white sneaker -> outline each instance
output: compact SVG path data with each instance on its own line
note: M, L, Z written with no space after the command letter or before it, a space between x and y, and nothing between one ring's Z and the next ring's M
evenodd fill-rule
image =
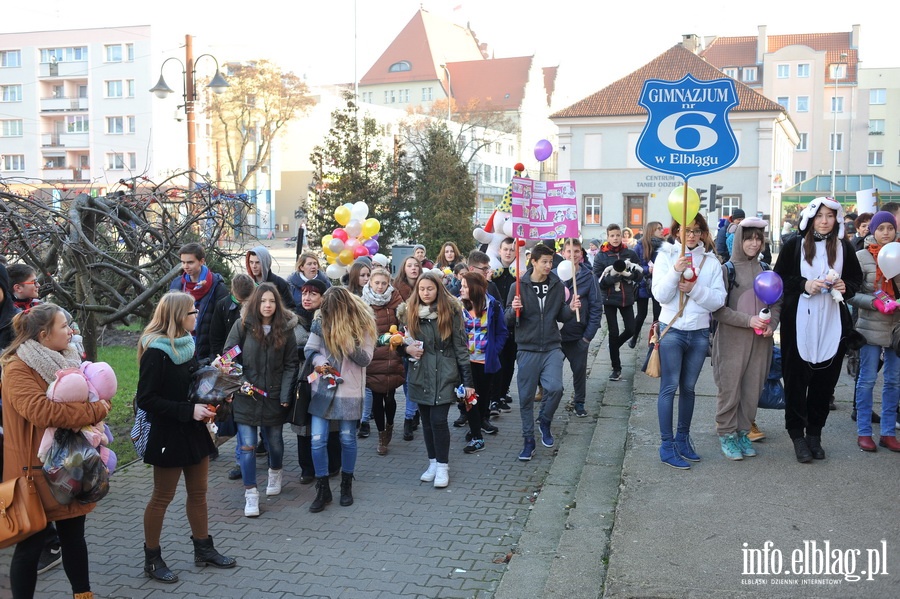
M449 477L448 464L444 464L438 463L436 466L436 471L433 484L435 488L443 488L448 486L449 482Z
M435 480L436 473L437 467L436 459L430 459L428 469L421 475L420 480L424 482L431 482Z
M259 494L257 488L245 489L245 504L244 513L245 517L257 517L260 515L259 504Z
M266 496L274 496L280 494L282 489L282 478L283 470L279 469L279 470L268 469L268 480L266 490Z

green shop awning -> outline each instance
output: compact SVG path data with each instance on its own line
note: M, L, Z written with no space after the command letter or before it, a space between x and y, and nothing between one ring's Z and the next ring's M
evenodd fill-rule
M854 206L856 202L856 192L861 190L876 189L880 202L900 201L900 185L882 177L875 175L835 175L835 196L839 202L848 206ZM830 195L831 191L831 175L817 175L785 190L781 196L782 204L807 204L815 198Z

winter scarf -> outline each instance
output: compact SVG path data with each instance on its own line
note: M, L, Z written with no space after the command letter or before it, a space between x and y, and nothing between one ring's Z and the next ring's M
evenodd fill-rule
M188 335L172 340L165 336L158 336L148 343L146 339L142 339L142 343L147 349L151 348L155 348L160 350L167 354L174 363L178 365L185 363L193 357L195 350L195 342L193 336Z
M431 305L419 305L418 315L420 319L434 320L438 318L436 303Z
M368 283L363 287L362 294L362 299L368 304L372 306L382 306L387 304L391 299L395 289L389 285L385 292L380 294L371 289L370 285Z
M182 290L193 296L195 302L199 302L213 287L213 273L204 265L201 270L198 282L192 282L186 273L182 275Z
M896 299L896 295L893 284L891 279L885 277L878 263L878 254L883 246L876 244L867 245L867 249L875 261L876 267L875 290L881 289L893 299Z
M25 364L35 371L49 384L55 380L57 371L68 368L79 367L81 363L76 350L71 345L65 350L61 352L50 349L35 340L27 340L17 349L16 354Z

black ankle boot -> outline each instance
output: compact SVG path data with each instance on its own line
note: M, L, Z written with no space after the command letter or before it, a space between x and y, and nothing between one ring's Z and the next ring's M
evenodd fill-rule
M806 435L806 442L809 448L810 453L814 459L821 460L825 459L826 455L821 445L821 436Z
M340 498L339 502L341 506L349 506L353 504L352 488L353 474L351 473L342 472L342 478L340 488Z
M329 478L327 477L318 477L316 480L316 485L317 495L309 507L309 511L315 513L323 511L326 505L332 502L332 495L329 484Z
M413 419L405 419L404 421L403 436L404 441L411 441L414 439L413 430L414 430L413 425Z
M414 431L418 429L420 424L420 414L417 410L414 414L413 419L412 427Z
M144 548L145 558L144 571L147 576L164 583L174 583L178 581L178 576L169 569L161 556L161 547L154 549L148 549L145 543Z
M796 458L798 462L805 463L812 461L812 454L805 438L801 437L793 439L793 442Z
M194 547L194 553L195 565L205 566L210 565L220 568L231 568L236 566L236 560L221 554L214 548L213 539L210 535L205 539L198 540L191 537Z

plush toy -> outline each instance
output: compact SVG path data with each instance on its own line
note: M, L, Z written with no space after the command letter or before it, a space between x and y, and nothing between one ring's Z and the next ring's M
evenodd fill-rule
M843 302L843 297L840 292L833 288L833 283L839 279L839 275L834 269L830 269L826 275L825 280L828 286L828 288L832 297L835 302Z
M58 403L96 402L102 400L111 401L117 390L117 381L115 373L109 364L104 362L84 362L81 366L61 370L56 373L56 379L48 386L47 397L50 401ZM79 431L93 448L97 448L102 460L112 475L117 463L117 456L108 447L112 440L112 435L107 423L101 422L96 424L84 427ZM50 453L56 431L56 427L48 427L44 432L38 452L38 458L45 462Z
M315 367L315 372L328 382L327 389L330 390L335 388L340 384L344 382L338 370L329 364L327 363Z
M377 343L378 346L385 346L389 345L391 350L395 350L404 343L404 338L402 334L400 334L396 325L390 325L389 331L379 336Z

